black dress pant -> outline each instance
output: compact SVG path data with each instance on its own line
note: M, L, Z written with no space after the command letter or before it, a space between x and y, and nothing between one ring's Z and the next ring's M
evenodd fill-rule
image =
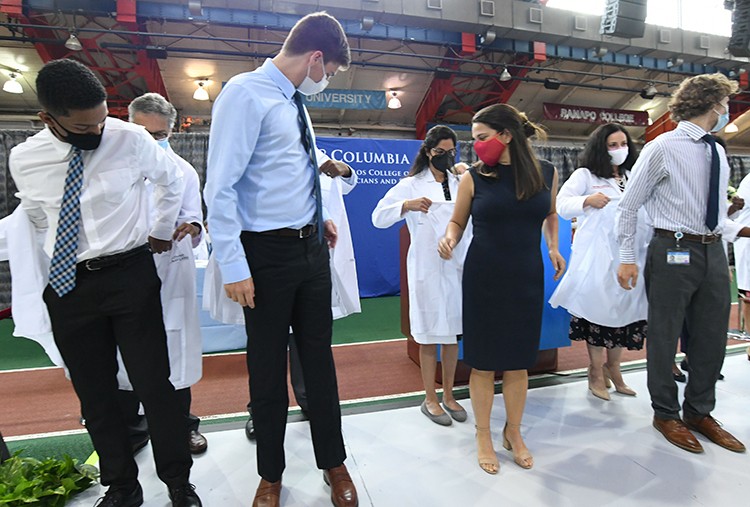
M140 415L139 413L141 402L137 395L134 391L124 390L118 390L118 401L127 425L129 437L132 443L141 441L144 437L149 435L148 424L145 415ZM188 431L197 431L201 420L190 412L191 398L192 400L190 387L182 389L175 390L179 403L183 417L185 417L188 427Z
M1 432L0 434L0 463L1 463L10 458L10 453L8 448L3 438Z
M118 346L134 389L143 404L150 430L157 473L160 479L170 487L182 486L188 481L192 459L189 452L187 427L174 389L169 380L170 371L160 297L160 283L151 253L145 250L139 254L128 258L115 265L90 272L78 264L75 289L61 298L48 285L44 292L44 299L49 311L55 341L70 373L71 381L80 401L87 428L100 459L101 484L114 488L132 488L136 484L138 469L134 460L124 416L118 403L117 360L116 353Z
M308 407L306 391L299 354L294 336L294 334L289 334L289 367L292 390L297 404L304 413L308 413ZM251 402L248 402L247 408L251 418L252 418Z
M251 271L255 288L255 309L244 308L248 339L247 358L252 398L251 405L257 441L257 458L259 475L272 483L279 480L285 467L284 440L288 404L287 377L287 354L290 324L294 332L306 390L313 445L318 469L328 469L341 465L346 457L341 430L341 418L335 369L331 348L332 325L331 302L331 278L327 245L319 242L315 236L303 239L242 232L241 239Z

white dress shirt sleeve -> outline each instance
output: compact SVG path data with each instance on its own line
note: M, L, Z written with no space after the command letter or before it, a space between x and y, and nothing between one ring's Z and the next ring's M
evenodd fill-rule
M182 171L171 157L151 137L144 129L137 146L139 167L143 170L143 176L154 185L154 202L155 220L150 233L151 237L166 241L171 240L183 197L184 181Z
M36 229L41 232L45 231L48 227L47 217L41 204L31 199L25 187L25 179L20 177L16 169L17 167L14 154L12 150L9 157L9 170L18 190L15 196L21 200L20 204L26 213L29 219Z

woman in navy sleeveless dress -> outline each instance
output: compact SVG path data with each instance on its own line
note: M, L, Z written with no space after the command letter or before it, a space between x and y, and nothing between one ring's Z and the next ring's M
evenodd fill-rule
M503 446L513 452L514 461L523 468L532 468L533 459L523 441L520 430L528 385L528 370L535 362L539 346L544 296L544 271L540 249L541 235L543 231L557 279L565 269L565 262L558 250L556 205L557 177L555 169L549 162L536 160L527 137L544 134L542 130L511 106L500 104L487 107L476 114L472 121L472 134L475 140L475 149L481 161L460 184L454 215L439 246L440 255L448 259L471 215L474 234L465 262L463 279L464 361L471 366L470 393L476 421L479 466L487 473L496 473L499 467L490 432L490 416L494 395L494 371L503 371L503 394L507 418L503 433Z

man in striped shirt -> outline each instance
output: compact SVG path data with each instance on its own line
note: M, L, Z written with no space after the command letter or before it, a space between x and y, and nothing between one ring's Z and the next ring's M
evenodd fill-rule
M750 228L743 228L727 219L725 198L730 170L723 150L709 134L720 130L728 123L729 98L738 92L738 85L721 74L695 76L683 81L669 103L672 118L679 123L676 129L660 136L645 146L632 172L632 177L619 205L621 213L618 223L620 250L619 283L627 291L645 278L649 303L647 348L648 356L648 386L654 411L653 425L670 443L694 453L703 452L703 448L690 430L700 433L718 445L736 452L745 452L745 446L722 428L710 415L715 406L715 386L724 360L730 307L729 277L726 258L721 239L732 241L738 236L750 236ZM691 338L688 352L691 362L691 374L686 387L681 419L677 388L671 373L677 339L681 331L685 319ZM636 213L643 205L654 222L655 234L650 243L643 278L639 278L634 252Z

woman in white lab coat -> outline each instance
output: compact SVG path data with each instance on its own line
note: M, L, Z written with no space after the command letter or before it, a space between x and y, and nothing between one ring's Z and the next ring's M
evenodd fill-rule
M590 362L588 373L589 388L593 395L604 400L610 400L608 389L611 379L618 393L632 396L636 394L623 380L620 369L622 349L641 350L646 334L647 301L642 276L632 291L624 291L616 281L616 267L619 260L615 222L617 204L626 188L630 170L637 157L636 149L627 130L619 124L609 123L599 127L590 138L580 160L582 167L576 170L561 188L557 198L557 213L566 220L576 217L578 222L569 269L550 300L552 307L562 306L571 313L570 336L572 340L586 341ZM641 211L636 239L637 261L641 267L644 263L647 243L650 238L650 228L646 222L645 214Z
M428 132L409 174L386 193L371 215L374 227L385 228L405 219L410 235L411 243L407 257L407 278L409 290L409 311L411 334L420 347L420 365L426 396L421 408L422 413L435 423L446 426L452 424L452 418L460 422L466 421L466 412L456 401L452 393L458 354L457 335L462 334L461 303L461 280L463 257L459 254L454 261L443 261L437 254L437 244L452 214L459 179L450 170L454 163L456 154L456 135L449 127L435 126ZM443 403L441 408L436 392L435 379L437 363L437 345L441 345L441 356L443 380Z

